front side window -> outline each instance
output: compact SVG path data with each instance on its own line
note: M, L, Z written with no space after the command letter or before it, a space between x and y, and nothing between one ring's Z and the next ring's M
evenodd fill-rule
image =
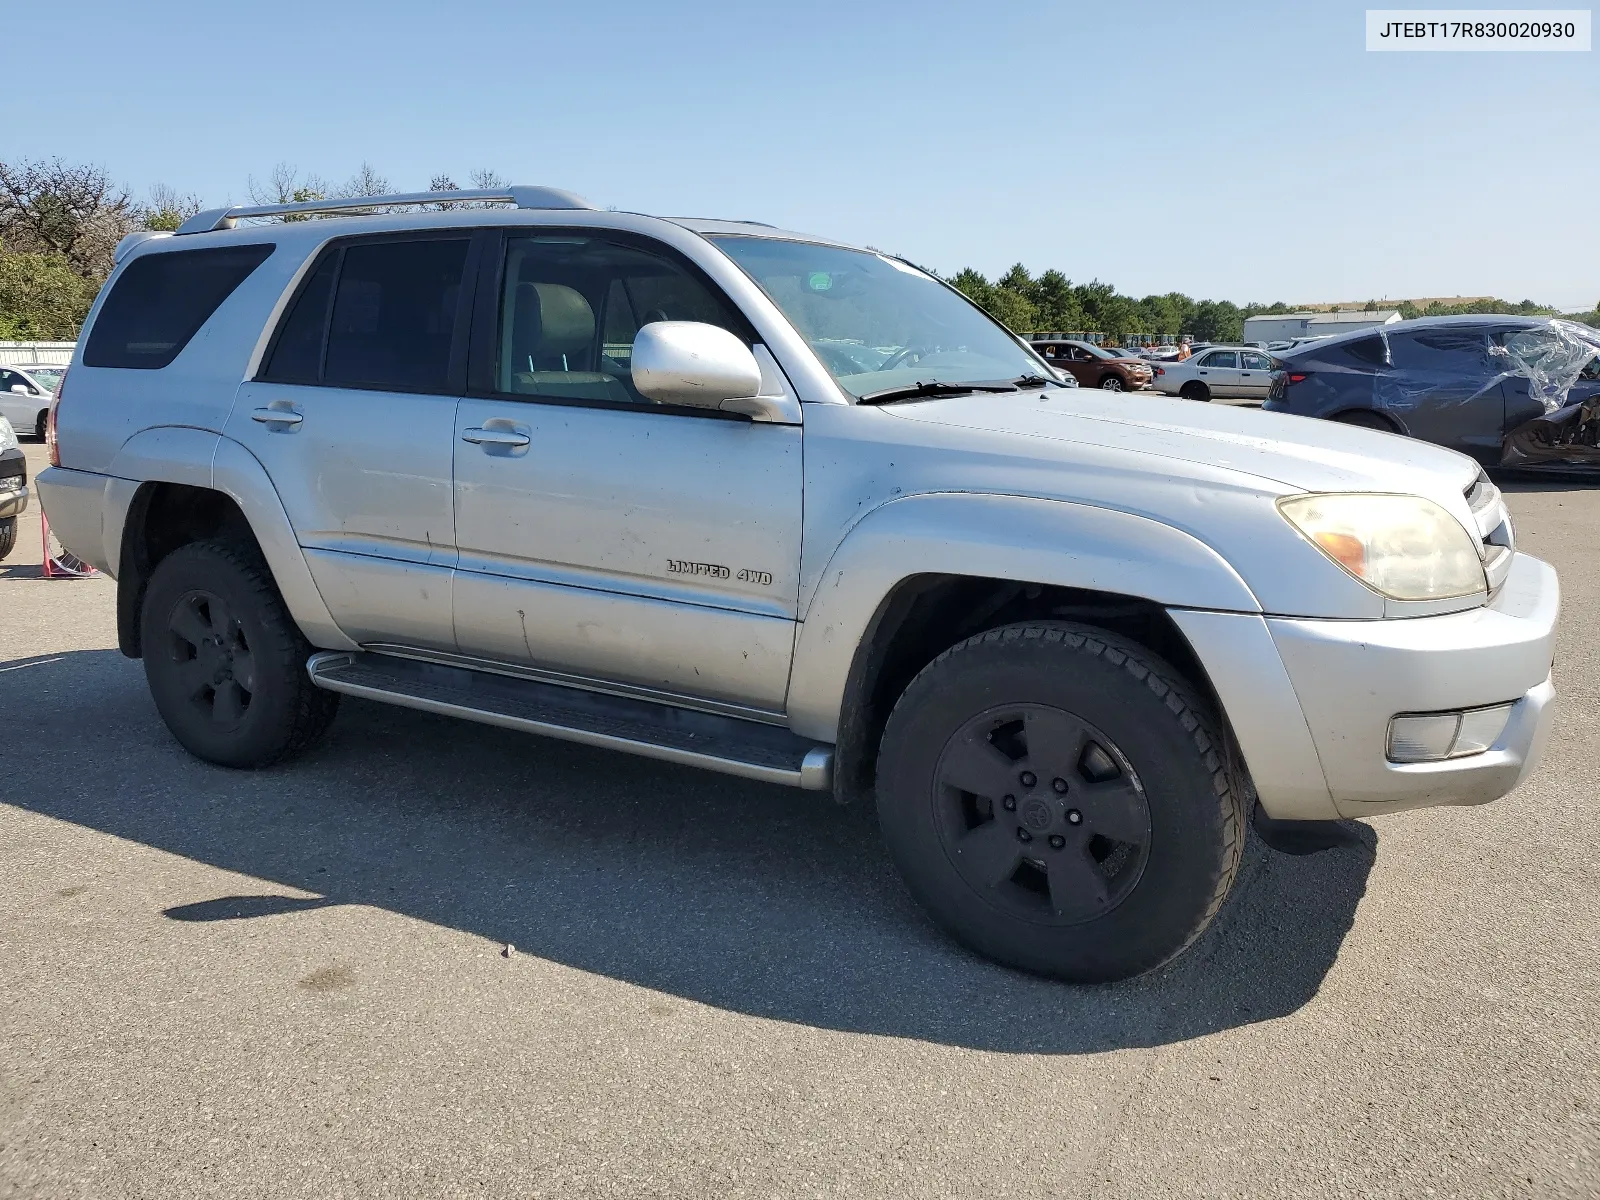
M716 236L710 239L761 288L790 321L844 390L856 398L920 383L1004 383L1024 377L1046 377L1049 366L963 296L922 271L884 255L807 242L737 235Z
M8 391L14 386L21 386L25 388L31 393L33 389L29 387L24 377L13 371L0 369L0 390Z
M147 253L133 260L117 278L92 327L83 357L85 366L160 370L170 364L223 302L275 249L273 243Z
M402 391L443 392L449 390L450 355L469 243L460 239L419 239L353 244L328 251L306 281L280 327L260 378L277 382Z
M1243 353L1242 360L1244 369L1253 370L1269 370L1271 365L1269 360L1265 355L1254 353Z
M696 321L717 325L743 337L744 326L723 298L674 259L613 240L576 233L512 237L507 244L502 283L494 391L502 394L554 400L603 401L645 405L653 403L636 392L631 379L631 347L640 327L656 321Z

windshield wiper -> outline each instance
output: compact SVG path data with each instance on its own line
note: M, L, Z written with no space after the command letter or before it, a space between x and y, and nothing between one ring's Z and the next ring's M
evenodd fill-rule
M891 403L906 399L948 397L978 392L1008 392L1018 390L1018 384L1011 382L947 382L935 381L922 381L909 385L881 390L864 394L857 399L857 404L872 405Z
M1036 374L1025 374L1012 381L1013 385L1017 388L1022 389L1042 388L1048 386L1054 385L1058 382Z

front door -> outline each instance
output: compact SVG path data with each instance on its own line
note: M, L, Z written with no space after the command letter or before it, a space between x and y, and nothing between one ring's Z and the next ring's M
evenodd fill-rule
M454 650L450 578L455 555L451 478L456 404L464 385L464 346L468 307L462 293L470 241L458 232L451 236L354 239L325 249L291 304L255 379L242 385L224 431L247 448L267 468L320 591L339 627L360 643L382 642Z
M708 320L751 340L749 327L709 281L663 246L625 235L579 232L508 236L481 278L470 389L458 409L455 431L456 639L463 653L565 676L777 712L784 706L797 605L802 490L801 429L649 402L631 386L630 352L637 328L654 320ZM788 386L764 349L757 346L769 389Z

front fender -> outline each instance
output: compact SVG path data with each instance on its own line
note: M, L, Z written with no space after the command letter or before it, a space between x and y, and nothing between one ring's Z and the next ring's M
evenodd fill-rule
M852 659L883 599L907 578L929 574L980 577L1087 589L1146 599L1168 607L1259 613L1262 607L1241 578L1221 556L1192 536L1153 519L1077 503L989 494L940 493L910 496L884 504L857 523L836 548L801 619L787 705L792 727L804 736L835 742Z

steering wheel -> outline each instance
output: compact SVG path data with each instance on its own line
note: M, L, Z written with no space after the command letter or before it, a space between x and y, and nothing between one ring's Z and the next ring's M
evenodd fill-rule
M936 347L919 345L907 347L893 355L877 368L880 372L892 370L902 365L906 359L914 356L920 359L923 355L934 351Z

